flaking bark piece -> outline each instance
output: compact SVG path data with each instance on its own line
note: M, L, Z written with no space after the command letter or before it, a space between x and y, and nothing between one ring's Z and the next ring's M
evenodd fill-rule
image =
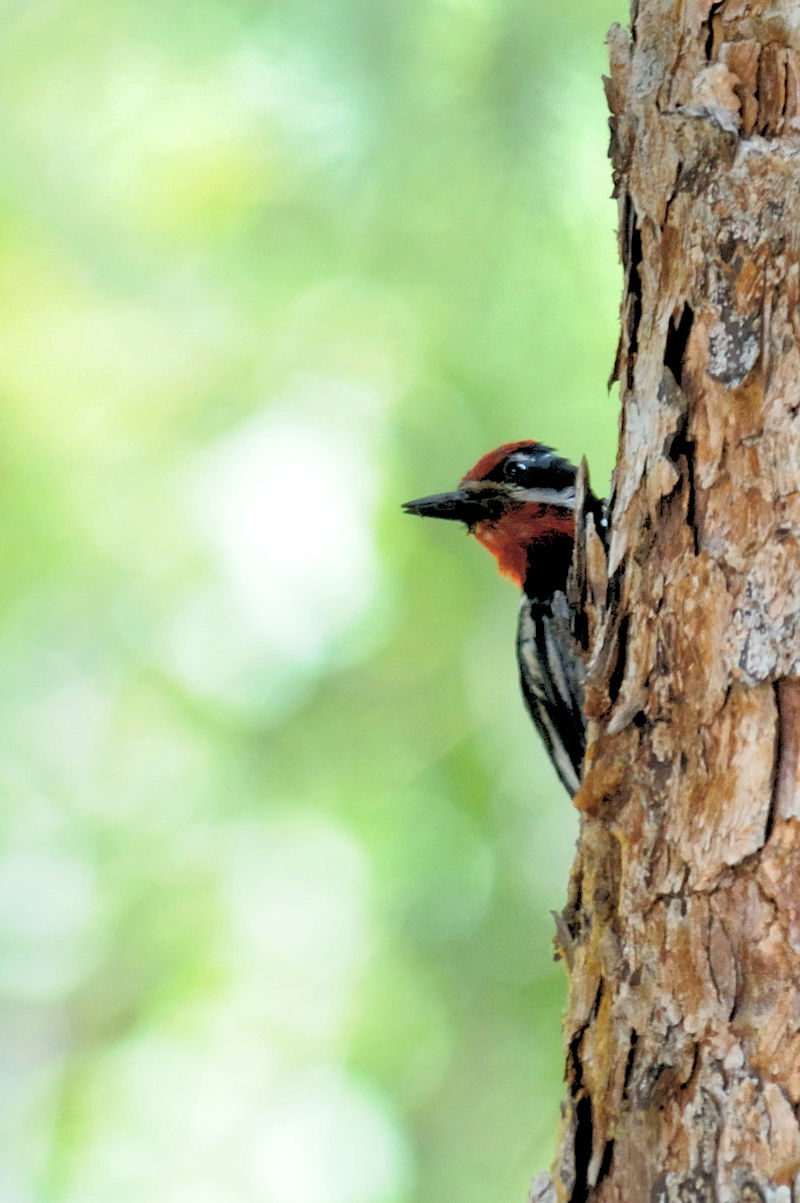
M579 465L575 487L575 518L576 524L575 545L567 585L567 595L573 620L573 636L584 654L588 652L599 624L606 597L607 568L606 545L608 527L604 503L595 496L589 483L587 460L584 456Z

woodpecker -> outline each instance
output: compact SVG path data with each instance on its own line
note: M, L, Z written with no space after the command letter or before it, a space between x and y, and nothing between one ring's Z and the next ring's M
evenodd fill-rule
M549 447L532 440L505 444L481 457L463 478L455 491L410 500L402 507L408 514L459 521L493 554L501 572L523 589L520 606L517 646L522 691L528 708L561 781L572 796L578 789L585 746L585 721L583 713L583 664L572 636L566 586L575 537L575 498L576 468Z

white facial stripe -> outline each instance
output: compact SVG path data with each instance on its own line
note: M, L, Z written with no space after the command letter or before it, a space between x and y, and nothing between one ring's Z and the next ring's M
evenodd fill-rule
M515 501L526 503L533 503L557 506L574 510L575 502L574 486L570 485L560 490L528 488L524 488L514 485L509 488L509 492Z
M532 503L560 507L573 510L575 505L574 485L570 484L559 490L548 488L526 488L516 484L486 480L466 481L461 487L470 493L478 496L483 493L505 496L517 503Z

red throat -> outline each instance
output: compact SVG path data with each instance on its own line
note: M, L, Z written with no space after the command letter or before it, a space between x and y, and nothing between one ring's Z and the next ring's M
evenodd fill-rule
M564 537L572 538L574 533L574 519L572 513L557 507L528 503L508 512L496 522L483 522L477 525L472 532L481 544L488 549L495 558L501 573L516 582L520 588L524 587L529 567L530 548Z

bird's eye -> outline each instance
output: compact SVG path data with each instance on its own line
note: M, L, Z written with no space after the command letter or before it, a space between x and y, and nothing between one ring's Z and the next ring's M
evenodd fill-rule
M530 485L534 470L533 467L529 462L519 459L509 459L505 464L503 472L505 480L511 483L521 485Z

